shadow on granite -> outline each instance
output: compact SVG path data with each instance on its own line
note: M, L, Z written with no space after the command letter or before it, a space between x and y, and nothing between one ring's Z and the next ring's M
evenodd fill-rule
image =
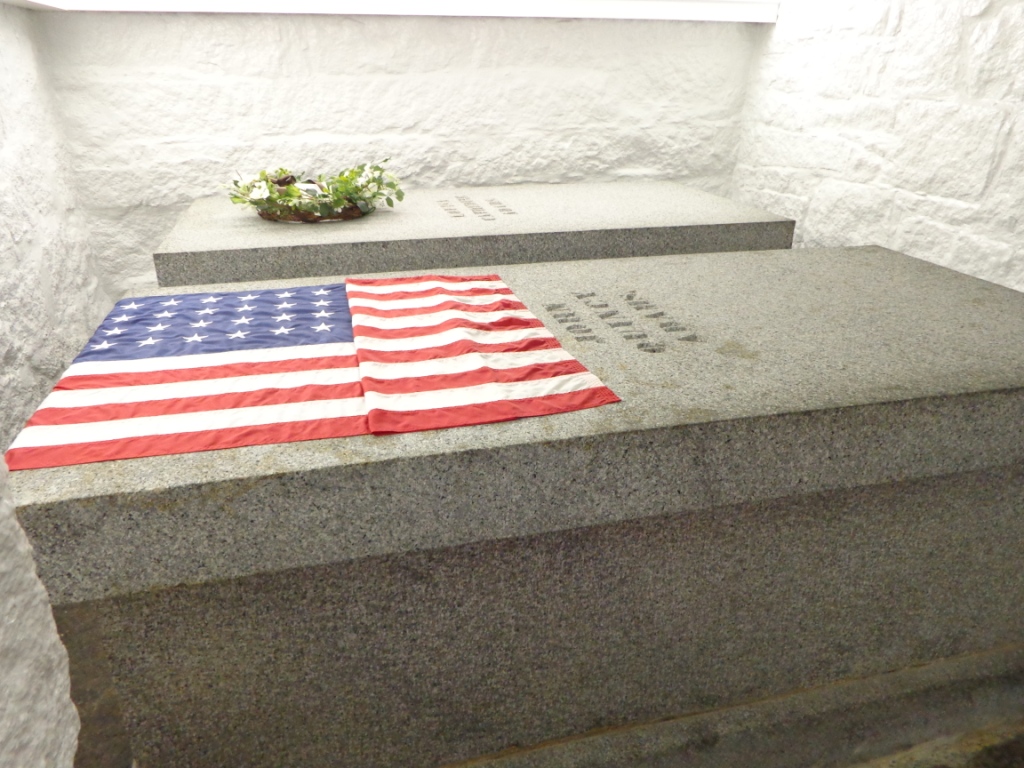
M1019 548L1004 543L1024 540L1024 465L1006 469L726 507L530 537L379 557L136 594L92 603L104 626L104 642L140 768L291 765L384 768L432 766L600 729L707 710L1014 643L1024 634L1024 587Z

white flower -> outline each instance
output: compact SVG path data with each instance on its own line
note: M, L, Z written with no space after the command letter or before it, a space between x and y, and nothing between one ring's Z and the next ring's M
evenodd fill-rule
M267 199L270 195L270 191L266 183L262 180L255 183L249 194L249 198L253 200L258 200Z
M318 185L314 183L298 183L293 186L295 186L310 197L317 197L323 194L322 191Z

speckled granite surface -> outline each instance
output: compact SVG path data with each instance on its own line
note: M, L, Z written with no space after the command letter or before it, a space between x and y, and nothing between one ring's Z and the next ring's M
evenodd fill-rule
M355 273L393 269L429 270L496 263L521 263L664 254L790 248L795 223L756 208L670 182L622 182L599 184L534 184L446 189L415 189L393 210L382 207L372 215L354 221L299 225L261 220L252 209L232 204L226 196L195 200L153 256L159 283L168 286Z
M624 399L621 404L555 417L427 433L332 440L14 473L12 486L44 580L61 616L86 610L105 635L96 652L107 657L139 766L278 765L425 766L613 726L675 716L1017 642L1022 638L1024 499L1024 295L877 248L652 257L492 267L585 364Z
M34 542L39 570L56 604L157 587L493 538L518 536L721 504L977 469L1024 459L1024 343L1024 295L881 249L866 248L678 256L493 267L571 351L623 399L623 403L569 414L492 425L400 435L348 438L12 473L20 519Z
M525 749L509 750L509 754L449 764L446 768L718 768L794 768L798 766L847 766L851 768L1018 768L1021 763L978 760L979 752L997 750L1024 730L1024 649L1019 646L954 658L863 678L847 679L834 684L718 710L605 731ZM889 757L873 758L904 749L908 743L922 744L921 748Z
M699 713L1011 644L1024 637L1024 581L1019 566L1024 535L1024 466L715 508L547 534L367 558L129 595L91 604L107 634L105 650L140 768L277 768L283 765L358 768L434 766L609 728ZM834 732L817 736L817 746L834 756L856 739L856 729L831 709L827 698L802 709L808 734L815 717L830 718ZM897 690L888 689L874 711L889 714L889 739L915 739L929 710L894 707ZM974 675L968 662L946 690L960 703L970 701ZM1016 680L1017 697L1023 689L1020 665L991 673L990 687L997 693ZM747 737L756 742L785 726L784 718L751 724ZM941 718L946 726L969 725L975 711L950 705ZM634 757L656 757L656 739ZM638 759L610 763L618 768L645 765Z

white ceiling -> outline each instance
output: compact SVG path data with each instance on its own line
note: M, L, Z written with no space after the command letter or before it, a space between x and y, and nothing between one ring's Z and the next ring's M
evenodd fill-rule
M8 4L43 10L82 11L306 14L509 17L556 18L601 18L754 22L773 23L777 16L779 0L493 0L471 3L464 0L377 0L371 5L362 0L292 0L286 4L278 0L109 0L0 0Z

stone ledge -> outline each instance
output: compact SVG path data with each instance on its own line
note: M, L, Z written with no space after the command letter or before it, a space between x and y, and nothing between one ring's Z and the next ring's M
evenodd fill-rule
M506 264L702 252L754 250L791 247L795 223L762 210L669 182L619 182L600 184L542 184L414 190L393 210L382 208L372 215L354 221L302 225L268 222L224 197L195 200L153 256L159 284L168 286L351 274L392 269L399 263L403 269L426 271L487 264Z
M1024 649L1019 646L958 657L860 679L843 680L826 686L726 708L652 723L618 728L555 743L448 765L444 768L635 768L656 759L659 765L684 765L688 768L755 766L762 768L790 768L807 765L852 765L855 761L858 768L882 768L881 763L860 763L915 743L986 726L996 720L1024 716Z
M619 404L558 416L434 432L301 443L12 473L12 491L63 634L93 633L76 648L72 679L88 678L96 722L83 722L83 737L96 754L124 754L125 738L141 768L303 764L391 768L436 765L530 744L722 707L1020 642L1024 593L1017 550L1004 544L1023 539L1024 295L879 248L661 256L502 266L498 272L571 351L624 399ZM884 695L877 713L891 712L895 698Z
M526 535L731 503L984 469L1024 459L1018 426L1024 418L1024 297L1014 292L878 248L654 257L501 267L501 275L576 356L623 398L623 403L570 414L462 429L299 443L14 473L11 480L20 520L32 539L41 575L57 605L160 587L390 553ZM609 326L576 295L591 288L641 325L647 320L628 303L640 297L681 331L664 332L656 321L642 341ZM592 334L566 333L563 306L589 319ZM466 494L466 478L478 483L474 494ZM644 349L647 342L665 347L658 353ZM381 498L388 499L388 515L380 515Z

